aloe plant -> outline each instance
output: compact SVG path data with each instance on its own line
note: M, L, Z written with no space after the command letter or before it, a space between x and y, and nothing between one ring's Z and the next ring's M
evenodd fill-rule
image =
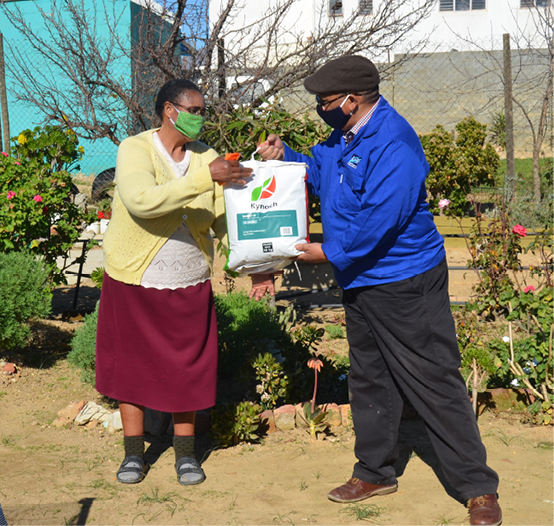
M303 410L299 415L308 429L312 438L317 439L318 434L321 434L325 432L328 426L326 419L329 412L321 410L321 407L316 407L312 409L312 402L306 402L303 406Z

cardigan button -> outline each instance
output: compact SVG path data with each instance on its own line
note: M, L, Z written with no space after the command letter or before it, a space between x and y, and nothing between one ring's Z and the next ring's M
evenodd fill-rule
M185 220L189 217L187 215L183 215L182 218L184 220Z

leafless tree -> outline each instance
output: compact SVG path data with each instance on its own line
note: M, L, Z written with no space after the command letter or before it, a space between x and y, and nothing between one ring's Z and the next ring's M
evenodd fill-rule
M117 145L126 136L151 127L157 120L152 110L154 95L162 84L172 78L191 78L205 89L208 103L219 114L247 98L252 105L260 105L266 99L296 85L326 61L347 53L364 53L370 50L373 57L384 55L400 43L432 9L437 0L383 0L370 18L357 11L351 17L326 17L327 1L321 0L314 30L308 34L297 29L291 14L295 0L276 0L255 22L237 26L246 0L225 0L216 16L209 20L209 0L142 0L129 30L129 4L122 1L51 0L51 5L44 9L37 5L41 20L28 20L16 4L0 1L0 12L21 34L20 42L12 43L8 68L17 87L18 99L34 105L46 121L65 123L81 137L92 140L107 137ZM405 50L412 53L418 50L417 45ZM385 66L380 73L386 78L388 72ZM99 25L109 28L100 32Z
M519 49L534 50L539 54L541 62L545 64L544 72L538 77L527 79L534 85L543 86L542 95L538 102L539 116L538 121L533 118L531 111L532 103L523 96L513 96L515 105L520 109L528 123L533 137L533 193L535 202L539 203L541 199L541 183L539 165L539 161L543 145L548 129L548 120L552 118L554 67L554 16L551 6L545 8L533 7L531 12L536 31L534 38L521 37ZM554 123L550 122L551 128ZM552 143L550 148L554 147Z
M554 16L551 6L537 6L537 2L529 2L530 23L535 31L529 31L517 24L517 31L511 35L512 63L512 97L514 106L519 110L520 120L527 123L532 137L533 183L533 197L536 204L541 202L540 159L549 126L552 127L553 82L554 76ZM453 31L457 38L478 52L474 54L476 67L464 72L458 70L466 79L465 83L460 83L455 87L461 94L478 80L483 83L483 79L488 78L490 83L485 91L491 94L481 111L501 107L500 101L504 94L504 68L501 51L490 51L491 47L470 37L464 37Z

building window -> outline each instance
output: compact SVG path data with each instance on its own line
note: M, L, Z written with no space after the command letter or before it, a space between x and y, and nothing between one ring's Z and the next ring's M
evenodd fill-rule
M329 0L329 16L343 16L343 4L341 1L333 0Z
M550 7L551 3L551 0L521 0L520 5L521 8L546 7Z
M372 15L373 13L373 0L359 0L359 14L362 15Z
M479 10L486 10L486 0L440 0L439 9L441 11L456 11ZM542 0L536 0L539 1L544 1Z

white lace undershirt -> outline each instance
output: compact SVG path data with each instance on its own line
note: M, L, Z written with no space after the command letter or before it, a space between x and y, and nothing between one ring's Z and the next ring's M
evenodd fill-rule
M187 225L184 221L164 244L151 262L142 277L141 284L145 288L168 289L186 288L210 280L210 270L202 252L193 238ZM183 161L178 162L174 161L170 154L166 150L157 133L153 133L153 139L155 145L168 162L177 178L186 176L190 161L191 153L187 148Z

